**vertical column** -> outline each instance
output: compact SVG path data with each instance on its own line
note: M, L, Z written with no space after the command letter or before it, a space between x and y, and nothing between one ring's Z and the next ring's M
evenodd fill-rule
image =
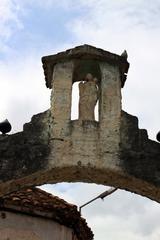
M102 63L100 64L101 72L101 83L100 92L101 90L100 99L100 113L99 111L100 117L99 115L100 121L100 133L99 138L100 136L101 150L101 154L104 158L104 160L108 159L109 162L109 156L112 155L110 159L114 159L113 154L116 156L117 155L119 150L120 134L120 127L121 105L121 86L119 70L118 66L112 66L106 63Z
M71 62L65 62L56 64L54 68L53 77L53 86L51 98L51 113L53 121L53 138L62 138L67 137L70 133L70 129L71 109L71 100L72 82L73 66L73 62L69 61Z

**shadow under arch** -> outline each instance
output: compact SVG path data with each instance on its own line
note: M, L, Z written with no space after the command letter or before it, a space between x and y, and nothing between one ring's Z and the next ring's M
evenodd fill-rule
M98 79L98 80L100 84L101 78L101 72L100 67L98 61L92 60L85 59L81 60L74 60L74 64L73 79L72 77L73 83L78 81L82 81L88 73L91 73L93 76L94 77Z
M100 168L91 166L84 166L79 163L79 166L69 166L61 167L61 166L53 168L49 170L43 171L39 171L26 177L18 179L14 179L13 181L9 181L5 183L0 185L0 194L2 195L11 192L19 190L25 186L34 186L46 184L52 184L65 182L72 183L80 182L83 183L93 183L102 185L106 186L110 186L131 192L148 198L157 202L160 202L160 189L152 184L149 183L137 178L128 175L124 172L111 169Z

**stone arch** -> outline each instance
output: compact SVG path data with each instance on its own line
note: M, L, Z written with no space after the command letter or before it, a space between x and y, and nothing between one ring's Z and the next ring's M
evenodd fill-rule
M34 116L31 122L24 125L24 131L19 133L4 137L5 136L0 136L0 155L1 159L0 178L0 195L20 189L26 186L30 186L41 185L47 183L70 182L81 182L101 184L112 186L142 195L158 202L160 202L160 185L158 172L160 160L160 144L148 139L146 130L139 130L137 127L137 119L134 117L125 113L122 114L121 133L121 138L120 148L117 153L118 157L116 161L113 154L111 158L111 153L107 153L106 157L106 161L91 158L86 159L83 155L79 160L76 156L68 158L66 149L64 149L64 154L60 156L59 161L56 160L55 144L60 148L67 146L68 151L71 147L72 143L67 141L67 139L55 139L58 141L54 143L49 134L51 130L50 125L50 111L45 112ZM94 126L92 125L84 125L84 131L87 132L89 128Z
M134 117L125 113L122 114L121 131L121 138L120 149L116 152L117 158L110 153L106 153L106 161L99 159L88 158L81 156L80 161L76 154L74 159L72 155L67 159L67 152L65 148L67 146L68 152L72 143L67 141L67 139L56 139L55 143L49 134L51 130L50 112L49 110L45 112L34 116L31 122L24 125L24 131L19 133L8 136L0 136L0 162L1 166L0 171L0 195L20 189L26 186L30 186L41 185L47 183L70 182L81 182L101 184L112 186L142 195L158 202L160 202L160 184L158 170L159 172L160 154L160 144L148 139L146 130L139 130L137 126L137 118ZM64 148L64 153L59 157L59 161L56 160L56 154L55 150L56 144L59 149L59 147ZM87 133L92 125L84 125L82 129ZM80 152L83 155L83 151Z
M41 185L45 183L70 182L75 182L79 181L83 182L94 183L112 186L130 191L160 202L160 144L149 139L146 130L140 130L138 127L138 119L122 111L121 106L121 89L124 85L129 66L126 57L117 55L88 45L84 45L55 55L42 58L46 81L46 85L50 88L54 87L51 99L51 108L46 112L33 116L31 122L24 125L24 131L13 135L0 136L0 195L5 194L12 191L17 190L26 186ZM82 78L86 71L95 71L91 73L100 79L101 85L101 99L100 120L98 125L96 121L79 121L75 122L70 119L72 83Z
M74 166L68 166L66 167L59 167L55 168L45 171L40 171L36 173L23 178L13 180L0 185L0 195L2 195L15 191L19 190L24 187L31 186L39 186L47 183L52 184L64 182L75 182L92 183L110 186L121 189L129 191L148 198L155 201L160 202L160 191L158 187L153 184L138 178L126 174L125 172L121 171L118 172L112 169L99 169L95 167Z

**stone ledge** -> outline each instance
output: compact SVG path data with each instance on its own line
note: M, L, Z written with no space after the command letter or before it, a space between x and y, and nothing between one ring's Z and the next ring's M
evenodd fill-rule
M122 86L123 87L126 80L127 74L129 68L129 64L127 60L123 57L116 54L111 53L102 49L98 48L88 45L84 45L78 46L76 47L60 53L52 55L42 57L42 61L44 72L46 83L47 88L52 88L52 80L53 70L56 63L62 62L69 61L73 59L76 60L76 59L83 60L89 60L89 59L93 60L106 62L110 64L116 65L120 67Z

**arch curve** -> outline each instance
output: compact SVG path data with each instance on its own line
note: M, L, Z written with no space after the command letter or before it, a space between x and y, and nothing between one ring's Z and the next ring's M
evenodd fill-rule
M46 112L33 116L31 122L24 125L24 131L12 135L0 136L0 195L17 190L26 186L41 185L47 183L70 182L82 182L109 185L145 196L160 203L160 180L159 176L160 162L160 144L148 139L146 130L139 130L137 126L137 118L123 112L121 118L120 138L119 149L115 153L108 152L104 153L106 158L94 155L89 156L81 150L82 155L77 152L73 152L73 142L67 139L54 139L51 133L52 129L50 110ZM97 129L97 125L88 124L86 129L86 122L83 129L86 133L94 128ZM60 154L54 150L59 148L65 151Z

